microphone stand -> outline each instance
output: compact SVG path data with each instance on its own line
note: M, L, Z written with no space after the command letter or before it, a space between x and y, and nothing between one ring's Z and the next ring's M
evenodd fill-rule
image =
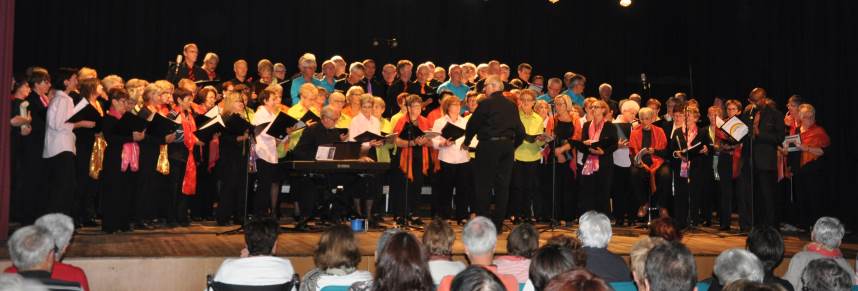
M551 177L552 175L551 183L552 203L552 207L551 218L547 227L539 230L540 233L545 232L553 232L561 228L556 216L556 169L557 161L555 156L553 159L549 158L553 155L553 151L546 159L547 162L551 162ZM554 137L551 142L551 148L552 150L556 149L557 145L557 141L556 132L558 120L556 117L556 108L552 101L549 107L551 110L551 115L554 120Z
M692 200L691 195L695 194L698 195L702 195L702 193L695 193L691 191L692 186L691 171L692 164L689 155L689 150L687 144L689 142L690 132L688 124L688 115L689 111L686 106L685 112L686 116L684 120L684 135L686 144L686 148L684 153L688 162L688 168L687 172L688 176L686 180L687 184L685 190L687 197L687 216L686 221L687 225L685 231L688 232L692 232L696 231L716 235L722 238L726 236L716 232L706 230L692 223ZM683 146L680 142L680 150ZM698 127L698 134L700 134L699 129ZM706 146L705 144L700 146ZM680 170L681 172L681 165Z
M397 228L405 230L422 230L422 228L411 224L408 204L410 188L409 190L410 182L406 172L413 170L413 159L416 143L414 145L409 147L411 151L411 154L406 162L406 169L404 175L404 182L403 212L403 216L399 218L403 221L402 225L395 221ZM404 123L402 131L406 131L407 127L417 126L412 123L410 111L402 118L407 118L405 123ZM413 132L412 130L408 130L405 137L407 141L412 142L414 141ZM415 195L420 195L422 191L418 191Z
M249 194L249 173L248 164L245 163L242 168L245 170L244 189L244 198L243 215L243 224L235 229L217 233L217 235L222 235L239 234L244 232L244 226L252 220L247 211L248 207L247 203ZM248 138L242 141L242 156L247 155L249 161L248 142L250 135ZM244 112L245 110L245 116L249 117L249 111L245 105ZM281 232L285 228L281 227Z

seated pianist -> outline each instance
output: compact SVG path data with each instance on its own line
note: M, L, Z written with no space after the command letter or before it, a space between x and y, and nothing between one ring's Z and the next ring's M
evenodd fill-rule
M357 174L329 174L323 175L315 173L302 174L294 180L293 185L298 197L299 205L301 212L301 219L295 228L302 229L307 229L307 223L315 217L318 205L318 199L329 193L332 188L342 185L346 194L353 190L352 184L357 180ZM340 116L340 111L326 105L320 112L321 122L313 124L304 129L301 137L292 152L292 156L295 161L315 161L316 154L319 146L348 140L347 133L335 127L336 123Z

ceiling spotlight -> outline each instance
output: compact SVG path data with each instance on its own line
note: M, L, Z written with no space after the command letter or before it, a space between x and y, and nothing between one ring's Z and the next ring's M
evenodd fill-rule
M557 4L560 0L548 0L549 3L553 4Z
M622 7L629 7L632 3L632 1L630 0L620 0L619 3Z

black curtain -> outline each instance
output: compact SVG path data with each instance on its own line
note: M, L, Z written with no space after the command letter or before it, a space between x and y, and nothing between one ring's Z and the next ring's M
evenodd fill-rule
M854 223L858 217L851 209L858 201L856 193L858 156L851 147L858 141L853 125L858 61L857 52L856 5L852 0L814 1L741 0L729 1L634 0L630 8L621 8L616 0L561 0L555 5L546 0L347 0L281 1L272 0L176 1L154 0L146 1L45 1L20 1L16 7L15 72L35 64L51 68L89 66L97 68L102 76L109 74L150 79L164 78L168 61L173 60L187 41L200 45L199 63L205 52L214 51L221 56L220 76L231 76L232 62L241 57L247 60L253 73L256 61L262 58L285 63L289 74L295 73L298 55L312 51L321 60L338 53L350 61L374 57L380 64L406 58L416 62L431 60L440 66L467 61L478 63L494 58L514 67L522 61L534 65L535 73L553 77L570 70L588 76L587 95L596 95L596 87L604 81L613 84L618 99L640 90L640 74L645 72L653 84L651 96L662 99L678 91L687 92L708 106L713 97L744 99L752 87L765 87L782 109L789 94L800 94L817 107L819 123L827 129L834 144L826 153L826 193L832 214ZM390 49L384 40L396 37L398 46Z

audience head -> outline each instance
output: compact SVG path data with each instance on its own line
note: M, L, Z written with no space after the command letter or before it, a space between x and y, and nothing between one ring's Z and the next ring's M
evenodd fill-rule
M760 260L766 273L770 274L782 261L784 253L784 243L782 235L774 228L770 226L767 227L755 228L750 232L746 241L746 248Z
M646 284L648 291L690 291L695 289L697 282L697 274L695 261L690 251L681 243L674 241L654 247L647 255L645 267L646 280Z
M645 266L648 252L655 247L666 243L666 241L658 237L644 237L636 242L632 247L630 254L630 267L635 283L640 287L644 286L645 272Z
M465 226L462 233L462 238L465 249L465 252L472 261L475 257L492 257L494 253L497 240L497 235L496 228L493 222L487 218L482 216L477 216L468 222Z
M829 248L838 248L840 245L845 232L845 228L837 218L831 217L822 217L818 219L813 227L811 238L813 241L821 244Z
M582 242L584 247L601 248L606 248L611 239L612 232L609 218L604 214L594 211L588 211L582 215L579 219L580 224L577 233Z
M392 236L402 231L398 229L387 229L382 233L377 242L376 251L375 249L374 255L376 259L376 263L377 261L378 263L379 257L382 253L385 246Z
M57 248L51 235L47 229L38 225L32 225L20 228L14 232L7 243L9 250L10 259L15 267L22 271L29 271L33 270L50 271L56 256Z
M67 215L60 213L50 213L42 216L35 221L33 225L44 227L48 232L58 250L57 259L61 258L65 252L74 234L75 227L72 218Z
M649 236L654 237L659 237L667 241L681 241L682 237L682 233L678 229L671 218L667 217L661 217L651 222Z
M609 291L614 289L605 281L586 269L580 268L581 269L576 269L556 275L547 285L544 290L547 291Z
M528 223L524 223L514 227L507 239L507 251L510 255L530 258L539 246L539 233L533 225Z
M452 281L450 291L502 291L506 290L503 284L495 274L480 266L470 266L456 275Z
M392 236L386 243L376 264L376 273L373 282L372 290L378 291L383 290L397 291L400 290L424 290L429 291L434 290L434 286L426 259L425 254L416 238L411 234L404 232L398 232Z
M317 268L321 270L336 268L355 268L361 260L361 256L359 252L353 232L347 225L337 224L324 232L320 237L318 246L314 254L314 262Z
M755 282L747 280L737 280L723 287L722 291L786 291L781 285L772 283L768 284L760 282Z
M276 250L276 244L279 233L279 224L272 219L262 219L253 221L244 226L246 247L250 256L262 256L273 255Z
M853 282L851 274L843 268L832 258L820 258L812 261L803 269L801 276L801 281L803 285L802 291L847 291L851 289Z
M753 253L743 249L734 248L723 251L716 259L713 272L723 286L740 279L744 279L755 282L762 282L764 277L764 272L762 264Z
M547 244L537 250L531 260L529 268L529 277L533 284L536 290L542 290L554 276L571 270L577 268L585 267L576 258L581 256L583 252L579 250L574 250L570 248L557 245Z
M422 242L429 255L434 256L452 256L452 247L456 237L454 232L450 226L442 219L436 218L426 227L424 234L422 238Z
M582 245L581 241L577 238L566 235L560 234L549 238L546 243L546 245L554 245L568 248L573 249L581 249Z

